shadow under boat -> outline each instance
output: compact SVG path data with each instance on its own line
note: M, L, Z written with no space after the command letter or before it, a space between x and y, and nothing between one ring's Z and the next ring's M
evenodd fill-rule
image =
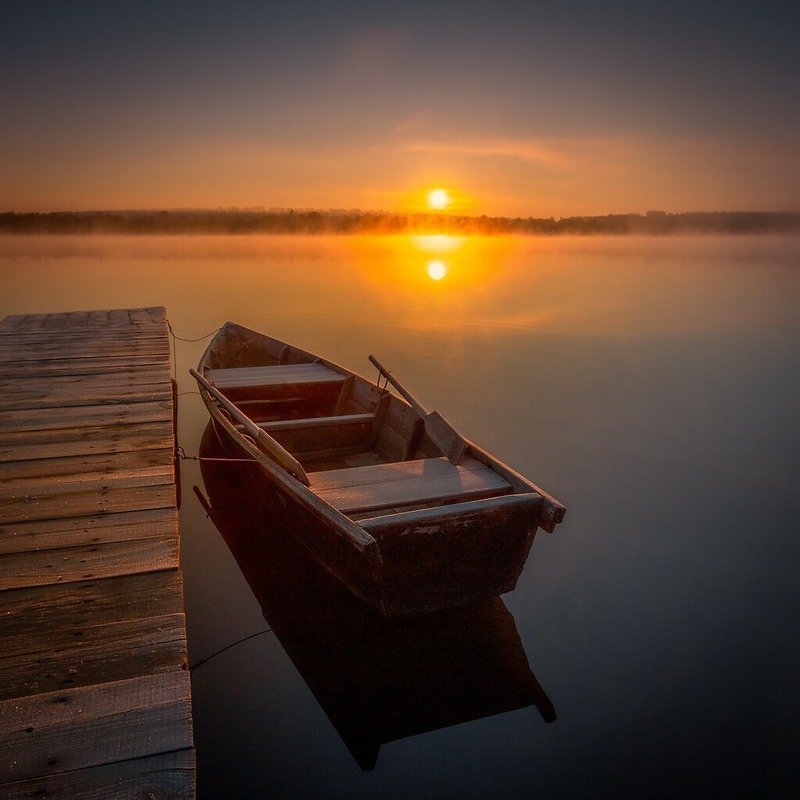
M201 447L201 469L208 499L207 510L224 539L262 609L267 622L362 770L374 769L381 744L509 711L534 706L548 724L556 719L553 705L532 673L513 618L500 597L404 619L388 620L354 597L314 559L292 533L296 526L309 524L279 492L263 493L255 503L247 476L253 465L228 461L209 422Z

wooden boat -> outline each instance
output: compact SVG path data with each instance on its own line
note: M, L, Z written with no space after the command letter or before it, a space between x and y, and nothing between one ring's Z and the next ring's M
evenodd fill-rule
M564 506L522 476L453 430L437 412L428 413L385 367L370 356L380 375L374 383L332 362L229 321L211 341L193 374L222 442L257 462L260 474L292 499L315 523L296 531L304 545L346 588L386 616L399 616L464 604L477 598L498 596L514 589L539 527L551 533L564 516ZM402 396L389 391L381 382L392 384Z

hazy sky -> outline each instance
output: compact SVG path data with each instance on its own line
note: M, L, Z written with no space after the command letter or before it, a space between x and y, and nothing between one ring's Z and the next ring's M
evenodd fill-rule
M426 188L447 186L457 201L452 208L474 213L546 216L663 210L800 210L800 6L791 2L567 0L424 2L192 1L4 0L0 5L0 210L280 206L395 210L413 206Z

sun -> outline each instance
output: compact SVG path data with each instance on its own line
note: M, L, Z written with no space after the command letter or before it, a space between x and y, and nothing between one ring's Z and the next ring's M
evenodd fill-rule
M437 259L429 263L427 271L430 278L436 281L440 280L445 277L447 270L445 264Z
M445 189L437 188L429 192L427 199L428 204L430 208L439 210L445 208L450 202L450 198L448 193Z

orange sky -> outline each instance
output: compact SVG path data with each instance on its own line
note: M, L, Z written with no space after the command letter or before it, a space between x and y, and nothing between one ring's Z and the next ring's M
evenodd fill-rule
M422 191L440 185L454 190L452 211L474 214L538 216L696 210L800 210L800 107L795 86L800 60L784 12L754 3L652 4L567 2L546 7L503 2L479 9L464 3L405 4L401 10L357 2L334 8L313 2L285 8L253 3L46 3L35 0L0 7L0 151L0 210L31 210L263 206L400 210L414 205Z

